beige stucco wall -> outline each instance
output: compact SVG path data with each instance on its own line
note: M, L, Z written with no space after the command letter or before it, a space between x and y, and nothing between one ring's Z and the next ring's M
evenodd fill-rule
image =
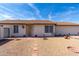
M59 34L63 34L61 35L65 34L69 34L67 33L74 34L78 34L79 30L79 26L56 26L56 34L58 35Z
M33 25L32 30L32 36L38 35L39 36L44 36L42 35L49 36L53 36L53 34L51 33L45 33L45 25ZM52 30L53 30L53 29L52 28Z
M17 25L19 26L18 30L19 28L19 32L17 33L13 33L14 29L13 31L13 26L12 29L12 35L19 36L27 35L26 32L26 26L25 24L23 29L22 26L23 25Z
M12 32L15 31L13 29L13 25L3 25L3 27L0 26L0 38L3 38L5 33L4 32L4 28L10 28L10 36L14 35L17 36L21 36L26 35L26 26L25 24L23 29L21 24L20 26L19 24L19 32L17 33Z
M22 25L18 25L19 27L19 32L17 33L12 32L15 31L13 29L13 25L4 24L0 24L4 26L1 27L0 25L0 38L3 38L5 33L4 32L4 28L10 28L10 36L14 35L17 36L21 36L25 35L28 36L28 34L26 32L27 29L27 25L24 25L24 28L22 28ZM55 25L53 25L53 30L52 28L53 33L45 33L45 25L33 25L32 28L32 36L38 35L39 36L44 36L42 35L49 36L54 36L55 30Z
M3 26L0 25L1 33L0 37L3 38L6 33L4 32L4 28L10 28L10 32L11 30L10 34L12 34L12 30L11 32L12 28L12 25L3 25L2 23Z

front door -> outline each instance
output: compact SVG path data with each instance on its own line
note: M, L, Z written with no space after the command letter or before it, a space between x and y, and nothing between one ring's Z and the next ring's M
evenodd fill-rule
M8 28L4 28L4 37L9 37L10 35L10 29Z
M31 36L32 32L32 25L28 25L26 28L26 32L27 36Z

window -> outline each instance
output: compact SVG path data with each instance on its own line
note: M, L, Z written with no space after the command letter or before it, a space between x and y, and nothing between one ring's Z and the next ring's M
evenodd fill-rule
M45 26L45 33L53 33L53 26Z
M49 32L48 29L50 27L46 26L45 27L45 33L48 33Z
M18 33L18 26L16 25L14 25L14 33Z

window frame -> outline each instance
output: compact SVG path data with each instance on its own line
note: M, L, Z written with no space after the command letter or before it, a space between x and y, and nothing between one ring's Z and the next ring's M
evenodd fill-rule
M45 33L53 33L53 25L46 25L45 28ZM46 27L47 27L47 28L46 29Z
M14 33L18 33L19 32L19 28L18 25L14 25L13 27L14 29Z

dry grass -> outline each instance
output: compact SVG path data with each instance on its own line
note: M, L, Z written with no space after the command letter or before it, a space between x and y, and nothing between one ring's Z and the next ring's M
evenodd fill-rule
M70 39L68 40L60 37L56 38L58 37L51 37L46 39L49 39L47 40L43 40L43 38L24 38L26 39L20 38L22 39L17 41L15 40L11 41L1 46L0 47L0 55L4 55L5 57L5 55L9 56L13 55L14 56L29 56L30 55L31 56L33 52L33 48L35 43L39 46L37 46L38 50L38 55L41 56L39 55L44 56L54 56L52 55L57 56L65 56L69 55L67 56L75 55L79 55L79 54L73 52L67 49L68 46L72 46L79 47L79 40L77 39Z

